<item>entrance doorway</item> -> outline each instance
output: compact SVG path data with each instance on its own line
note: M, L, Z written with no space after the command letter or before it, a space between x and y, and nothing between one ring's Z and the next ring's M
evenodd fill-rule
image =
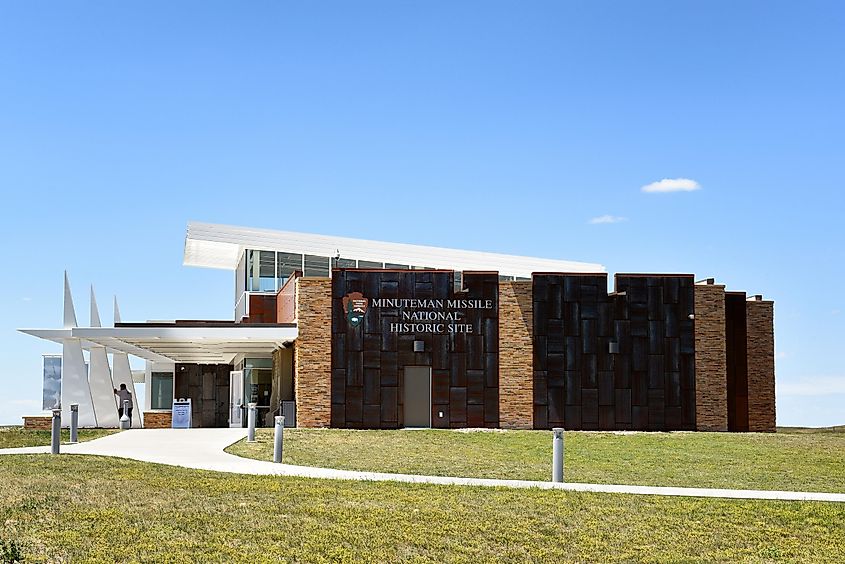
M431 428L431 368L427 366L405 366L404 371L404 427Z

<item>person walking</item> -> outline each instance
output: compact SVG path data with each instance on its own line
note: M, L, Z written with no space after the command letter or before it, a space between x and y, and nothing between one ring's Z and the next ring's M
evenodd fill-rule
M129 419L129 425L132 426L133 401L132 394L127 388L125 383L120 383L120 389L114 389L114 394L118 396L118 409L119 417L122 418L124 411L124 406L128 400L127 411L127 415Z

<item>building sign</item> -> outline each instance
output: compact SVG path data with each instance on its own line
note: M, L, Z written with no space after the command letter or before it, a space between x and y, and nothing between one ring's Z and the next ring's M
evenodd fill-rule
M354 292L349 294L342 299L344 310L346 314L347 321L351 327L356 327L360 325L368 308L368 299L363 296L360 292Z
M342 299L343 305L349 325L354 328L361 324L368 307L375 309L394 309L399 311L396 321L390 321L388 329L390 333L421 333L444 334L461 333L470 334L474 332L475 325L466 321L468 310L494 309L496 303L491 299L468 299L464 298L444 299L388 298L376 298L369 300L358 292L353 292Z

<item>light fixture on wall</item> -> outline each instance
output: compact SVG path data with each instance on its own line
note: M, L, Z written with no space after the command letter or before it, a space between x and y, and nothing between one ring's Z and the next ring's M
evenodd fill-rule
M620 351L620 347L618 342L612 341L610 342L609 343L609 354L619 354Z
M413 343L413 351L416 352L425 352L425 342L422 340L415 340Z

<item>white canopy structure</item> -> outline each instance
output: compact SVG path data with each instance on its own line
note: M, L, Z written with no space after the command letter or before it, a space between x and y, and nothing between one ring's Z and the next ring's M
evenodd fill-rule
M238 354L267 355L296 339L298 331L295 324L252 325L229 322L174 322L122 323L115 298L115 327L102 327L95 295L91 288L90 327L79 327L66 272L64 286L64 323L61 329L19 329L20 332L62 345L61 403L63 423L70 422L70 404L79 404L79 424L83 427L118 427L117 406L113 390L124 383L135 398L134 380L128 357L132 355L153 363L167 364L182 363L215 364L231 364ZM133 414L133 424L141 425L140 406L136 405ZM86 364L84 352L88 352L89 360ZM113 356L111 366L108 357L109 353Z
M223 364L230 363L239 353L252 354L268 353L296 339L297 329L294 324L266 326L243 324L230 324L218 326L198 325L184 325L176 323L151 323L147 324L121 324L116 327L106 328L99 327L62 329L19 329L22 333L59 343L69 340L78 341L82 349L89 350L94 347L104 347L110 352L124 353L154 362L171 363L188 363Z

